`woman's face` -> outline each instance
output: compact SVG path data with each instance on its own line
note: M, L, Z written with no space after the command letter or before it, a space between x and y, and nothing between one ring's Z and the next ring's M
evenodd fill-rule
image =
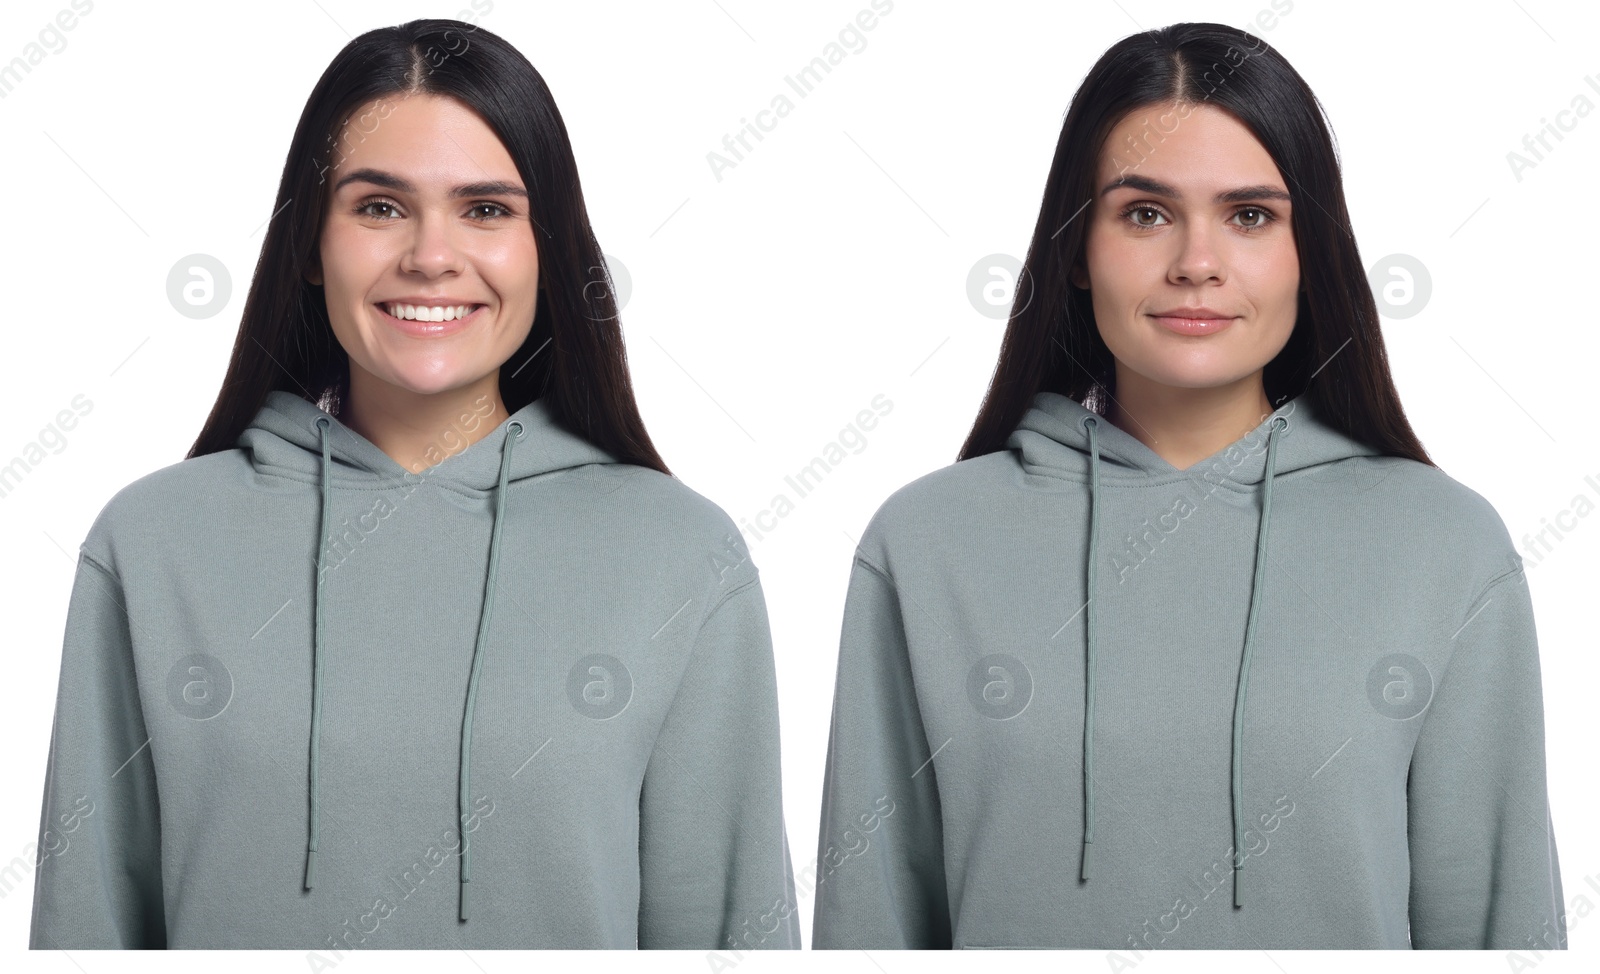
M1130 113L1111 132L1102 150L1087 234L1086 267L1073 268L1072 283L1090 290L1097 329L1117 361L1118 376L1165 387L1213 388L1248 380L1259 387L1256 375L1286 344L1296 320L1299 267L1287 190L1272 158L1244 125L1220 108L1191 104L1153 106Z
M381 98L355 111L332 155L338 162L324 174L332 189L320 236L319 265L306 276L323 287L333 332L349 356L354 386L358 374L421 395L469 387L497 371L528 337L535 313L539 267L525 187L508 152L493 131L471 109L448 97L415 93Z

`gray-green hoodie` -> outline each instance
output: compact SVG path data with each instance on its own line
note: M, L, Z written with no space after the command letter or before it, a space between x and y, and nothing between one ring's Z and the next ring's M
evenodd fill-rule
M1305 395L1284 404L1243 439L1185 471L1066 396L1040 393L1003 450L946 467L897 490L874 515L855 556L845 609L823 801L814 947L1093 948L1111 950L1114 970L1153 948L1491 948L1539 951L1566 946L1562 889L1546 794L1543 718L1535 626L1521 561L1491 504L1432 466L1379 454L1325 424Z
M416 475L303 397L274 391L233 450L184 461L132 482L109 502L83 542L71 597L45 785L31 947L255 947L315 949L314 967L329 966L348 948L799 948L792 871L782 815L774 661L759 575L732 521L716 505L660 472L621 462L558 425L542 401L533 402L463 451L462 429L440 431L438 454L454 454Z

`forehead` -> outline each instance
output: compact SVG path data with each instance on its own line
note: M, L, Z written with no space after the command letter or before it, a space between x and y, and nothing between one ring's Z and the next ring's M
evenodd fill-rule
M469 180L493 179L520 182L514 162L494 130L472 109L451 97L430 94L390 94L360 105L349 114L330 148L333 175L360 168L370 168L400 175L423 190Z
M1096 188L1106 187L1121 176L1136 174L1174 187L1185 197L1201 198L1242 185L1284 185L1274 160L1250 129L1230 113L1210 104L1190 102L1186 104L1168 103L1145 106L1127 113L1109 132L1099 155Z

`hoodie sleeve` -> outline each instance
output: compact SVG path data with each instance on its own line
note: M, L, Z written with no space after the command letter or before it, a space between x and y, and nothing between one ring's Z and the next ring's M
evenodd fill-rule
M637 945L642 948L717 950L801 949L794 895L794 879L783 815L775 664L764 597L758 580L753 579L728 592L703 621L692 657L656 742L640 795L640 898Z
M80 553L68 613L43 796L30 941L30 949L165 948L157 783L137 685L128 620L120 579L85 553Z
M895 587L889 576L858 557L853 565L844 612L824 782L818 852L813 949L916 949L952 947L951 928L943 858L942 822L935 772L915 692L906 636Z
M1452 657L1429 705L1412 756L1408 785L1411 882L1409 920L1414 948L1537 950L1566 948L1563 893L1546 789L1543 707L1537 643L1532 606L1521 564L1492 580L1473 603L1455 637Z

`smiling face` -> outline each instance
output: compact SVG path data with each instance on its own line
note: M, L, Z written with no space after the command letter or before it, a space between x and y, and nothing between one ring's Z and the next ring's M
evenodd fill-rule
M506 148L480 117L457 100L425 93L383 98L358 108L338 149L338 163L325 174L332 188L321 231L318 266L306 275L313 284L322 284L333 333L349 355L352 387L428 395L470 387L494 375L527 338L535 315L539 267L525 187Z
M1117 382L1190 389L1213 388L1260 380L1258 373L1286 345L1296 320L1299 267L1287 190L1272 157L1240 121L1213 105L1185 105L1152 106L1132 112L1111 130L1101 154L1086 244L1086 265L1073 269L1073 284L1089 290L1098 331L1117 361Z

